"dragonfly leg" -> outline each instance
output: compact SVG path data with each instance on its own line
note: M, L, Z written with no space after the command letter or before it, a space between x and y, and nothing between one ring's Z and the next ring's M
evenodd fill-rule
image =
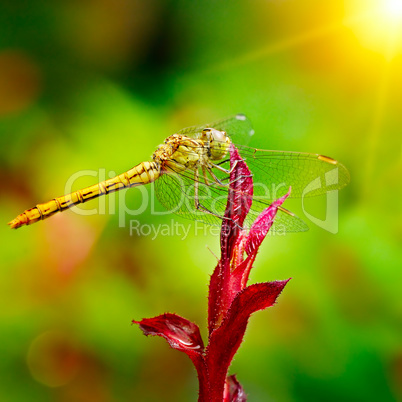
M222 186L226 187L233 183L242 178L250 177L254 176L252 174L248 175L241 175L237 177L233 180L228 182L227 184L222 182L227 180L231 177L226 177L220 180L219 180L213 172L211 168L207 168L208 171L213 178L216 183ZM211 166L217 168L222 171L228 174L232 172L235 167L237 163L237 161L236 160L234 164L229 171L211 163Z
M216 165L220 165L219 166L225 163L231 162L230 161L230 159L226 159L216 164Z
M233 165L229 171L229 173L233 173L232 172L237 165L237 163L240 161L236 160Z
M194 201L195 207L198 211L200 209L199 194L199 172L198 168L195 168L194 173ZM203 170L204 172L204 168L203 166Z
M212 167L217 169L223 172L228 174L232 173L236 166L239 161L234 161L233 166L231 166L230 170L224 168L219 165L221 164L228 161L228 159L217 164L211 164ZM229 185L242 177L242 178L247 177L251 177L254 175L250 174L252 175L242 175L238 177L234 180L228 183L228 185ZM225 181L229 178L225 178L220 181ZM214 176L211 172L211 175L214 179L216 181ZM218 180L218 184L221 184L219 182Z
M211 211L207 208L203 206L200 202L197 202L195 206L196 206L196 209L202 212L207 213L216 217L222 220L230 220L234 222L240 229L243 229L238 223L234 221L230 218L228 217L222 216Z
M205 166L205 168L211 176L213 178L214 182L220 185L220 186L227 187L228 185L228 184L223 183L215 174L210 166ZM213 163L212 166L213 167L214 167ZM224 168L220 168L220 170L222 169Z
M226 169L222 167L218 164L212 164L211 162L211 165L212 167L217 169L227 174L231 174L230 173L233 168L231 168L231 170Z
M238 160L234 161L233 165L229 170L222 167L220 165L229 161L230 160L225 160L217 164L211 164L212 166L213 167L225 173L229 174L234 170L236 166L239 161Z
M204 165L203 167L202 165L203 176L205 184L208 186L210 185L210 183L207 176L207 172Z
M204 212L219 218L220 219L229 219L230 221L230 218L222 216L211 211L200 203L199 198L198 186L199 184L199 171L197 167L194 171L194 196L195 208L200 211ZM204 174L204 178L206 181L208 180L206 176L206 170L210 173L211 173L209 168L202 167ZM216 178L218 180L214 174L212 177ZM221 185L225 186L222 182Z
M238 177L237 177L233 180L228 183L230 184L234 183L238 180L244 178L249 178L254 176L251 174L249 175L241 175Z

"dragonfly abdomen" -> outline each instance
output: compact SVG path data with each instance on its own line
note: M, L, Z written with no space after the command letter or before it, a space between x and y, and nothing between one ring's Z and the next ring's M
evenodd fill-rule
M100 196L126 188L150 183L156 180L160 174L160 170L159 165L155 162L143 162L128 171L112 178L99 183L63 196L55 198L43 204L39 204L32 208L24 211L9 223L11 228L17 228L24 225L28 225L47 218L60 211L63 211L77 204L84 203Z

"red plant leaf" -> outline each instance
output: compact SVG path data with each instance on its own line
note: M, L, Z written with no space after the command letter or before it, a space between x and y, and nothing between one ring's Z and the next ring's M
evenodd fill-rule
M229 284L230 276L230 265L228 260L223 264L221 259L215 269L210 279L208 297L208 326L209 334L219 326L230 304L229 301L229 292L227 288Z
M204 349L204 345L197 325L175 314L166 313L159 316L138 321L133 320L132 322L139 325L146 336L151 335L164 337L172 348L186 352L191 352L202 353Z
M252 204L253 184L251 173L246 164L240 156L237 149L231 143L230 150L230 164L231 168L230 177L230 187L228 193L228 199L223 221L221 231L221 258L211 277L209 288L208 317L208 321L209 333L219 326L232 300L233 293L228 288L230 285L230 263L233 251L242 229L241 228Z
M231 169L230 176L230 187L228 193L228 199L224 216L225 218L222 223L221 234L221 240L222 260L229 259L231 255L232 249L251 206L253 193L253 182L251 173L243 159L240 156L237 150L232 143L230 146L230 165Z
M244 390L238 381L235 375L232 375L226 378L223 402L246 402L247 398Z
M283 203L290 193L290 188L289 192L279 199L273 202L270 206L260 213L260 214L254 222L247 235L243 231L239 236L235 245L231 261L231 270L229 290L231 293L231 302L237 293L246 287L250 272L259 248L262 242L265 238L274 221L278 209ZM247 255L247 259L244 259L244 251Z
M272 306L289 280L265 283L261 283L250 285L236 295L221 325L211 333L206 353L206 363L209 368L209 374L211 383L210 390L212 400L218 400L222 397L224 385L228 369L233 357L240 345L242 341L250 315L254 312Z
M152 318L137 321L133 320L132 323L139 324L140 328L146 336L160 336L166 339L170 346L175 349L184 352L189 356L196 368L198 375L200 386L200 395L208 395L208 373L203 354L204 350L204 346L199 329L197 325L175 314L168 313Z
M262 242L265 238L274 221L276 214L278 209L283 203L290 194L291 189L290 187L288 193L283 196L274 202L260 214L254 222L250 229L244 249L248 256L249 255L256 254Z
M246 287L250 272L252 267L255 260L256 254L252 254L254 255L247 256L247 258L238 265L237 265L230 278L230 284L229 288L231 292L231 303L235 296Z
M221 230L221 258L211 277L209 286L208 317L209 343L205 351L198 326L183 318L174 314L165 314L149 319L133 322L139 325L145 335L154 335L164 337L171 347L187 354L193 362L197 370L200 385L199 402L219 401L230 402L246 402L246 394L234 375L226 377L231 362L243 339L249 318L253 312L272 306L289 280L256 284L246 287L250 271L260 246L272 225L278 209L289 195L291 190L284 196L273 203L259 215L248 233L241 228L251 207L253 192L253 182L251 174L246 164L241 158L236 148L231 143L230 150L230 183L227 203Z

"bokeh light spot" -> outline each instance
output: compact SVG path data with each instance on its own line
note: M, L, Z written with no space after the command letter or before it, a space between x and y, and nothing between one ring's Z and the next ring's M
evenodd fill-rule
M68 338L65 334L55 331L48 331L43 333L33 340L30 346L27 357L27 363L32 376L35 380L49 387L57 387L65 385L71 381L77 373L81 365L81 358L79 353L73 344L72 340Z

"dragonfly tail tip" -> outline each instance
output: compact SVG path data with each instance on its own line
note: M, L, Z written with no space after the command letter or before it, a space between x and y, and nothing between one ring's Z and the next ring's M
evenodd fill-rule
M17 219L13 219L12 221L8 222L8 226L9 225L11 229L16 229L20 227L21 226L21 222Z

